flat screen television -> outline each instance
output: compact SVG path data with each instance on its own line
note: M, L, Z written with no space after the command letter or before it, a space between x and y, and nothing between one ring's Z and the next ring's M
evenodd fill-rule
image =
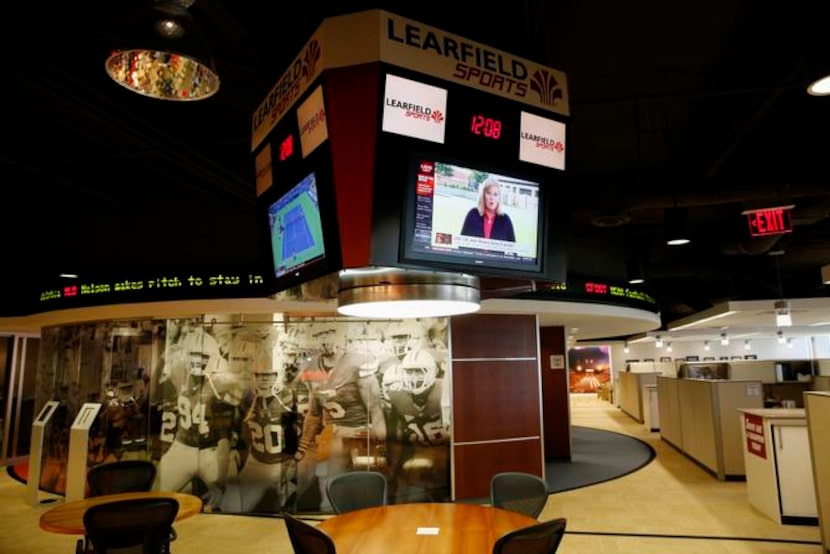
M268 238L274 278L278 280L283 278L287 280L300 279L311 270L325 261L326 251L323 233L323 223L319 206L316 174L312 171L285 192L267 203Z
M484 274L541 276L544 272L543 256L545 235L544 212L544 189L540 178L511 171L490 170L477 165L443 159L430 155L416 155L412 157L407 189L402 241L404 262L416 264L420 262ZM481 213L480 205L494 194L501 205L500 214L491 221Z

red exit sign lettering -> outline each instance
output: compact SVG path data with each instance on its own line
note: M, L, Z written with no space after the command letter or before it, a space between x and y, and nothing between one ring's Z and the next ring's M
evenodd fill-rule
M778 207L766 209L743 212L747 215L749 225L750 235L754 237L781 234L792 232L791 207Z

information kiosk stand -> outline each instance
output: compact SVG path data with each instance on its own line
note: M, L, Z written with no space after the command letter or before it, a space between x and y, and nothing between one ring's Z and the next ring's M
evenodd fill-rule
M33 506L39 504L39 492L41 465L43 454L43 448L44 434L46 426L54 414L60 403L55 400L46 402L32 425L31 446L29 457L29 465L27 479L27 502Z
M73 423L70 431L69 452L67 466L66 488L65 497L67 502L83 499L85 495L85 490L88 452L89 432L97 417L102 405L98 403L84 403L80 409Z

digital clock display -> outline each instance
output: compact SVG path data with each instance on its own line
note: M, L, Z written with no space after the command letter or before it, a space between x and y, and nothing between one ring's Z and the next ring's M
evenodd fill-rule
M471 120L470 131L474 134L497 140L501 137L502 127L502 121L480 114L474 114Z

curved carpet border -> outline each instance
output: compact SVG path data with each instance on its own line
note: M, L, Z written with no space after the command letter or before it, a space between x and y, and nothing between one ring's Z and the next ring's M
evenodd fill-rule
M641 440L631 436L616 432L579 426L571 426L572 456L570 461L554 461L546 463L546 480L551 494L597 484L625 476L644 467L654 459L656 452L650 445Z

